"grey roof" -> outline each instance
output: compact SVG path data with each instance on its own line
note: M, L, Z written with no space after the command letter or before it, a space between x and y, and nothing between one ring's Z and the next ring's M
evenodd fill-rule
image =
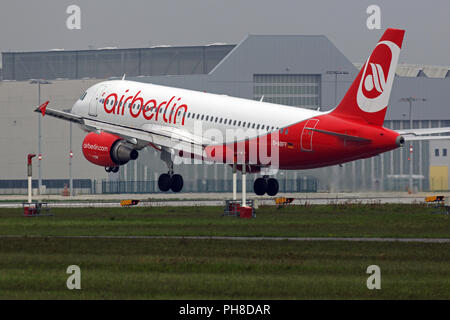
M193 46L173 47L161 46L149 48L132 48L126 49L104 48L93 50L55 50L35 52L2 52L3 80L12 80L21 81L34 78L53 79L63 78L72 79L79 79L90 78L105 79L111 77L121 77L124 73L128 76L155 75L206 74L224 58L235 45L220 45L213 44L204 46Z
M396 74L401 77L417 77L424 76L430 78L443 78L450 77L450 66L438 66L430 65L408 64L399 64L397 68ZM362 67L363 63L353 63L355 67L359 69Z

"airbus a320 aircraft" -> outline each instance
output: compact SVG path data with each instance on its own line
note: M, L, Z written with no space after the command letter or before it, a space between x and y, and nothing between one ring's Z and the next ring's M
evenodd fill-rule
M405 31L397 29L387 29L339 105L330 111L324 112L201 92L130 81L124 79L97 83L88 89L73 106L70 113L47 108L48 101L37 108L36 112L80 124L83 129L89 132L83 141L82 150L87 160L105 168L107 172L117 172L120 166L138 157L138 151L149 146L161 151L161 159L168 165L168 172L159 176L158 184L161 191L181 192L183 185L183 176L174 173L174 157L194 158L236 165L239 171L245 168L248 172L263 174L254 183L254 190L257 195L276 195L278 191L278 181L270 177L271 169L308 169L329 166L371 157L401 147L406 140L420 140L440 137L422 136L436 133L449 132L450 128L441 128L395 131L382 127L386 112Z

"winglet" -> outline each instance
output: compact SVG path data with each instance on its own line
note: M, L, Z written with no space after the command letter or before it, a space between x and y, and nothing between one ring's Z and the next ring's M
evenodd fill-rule
M42 105L38 107L38 109L42 114L42 116L45 116L46 110L46 108L49 103L49 101L46 101L46 102L42 104Z

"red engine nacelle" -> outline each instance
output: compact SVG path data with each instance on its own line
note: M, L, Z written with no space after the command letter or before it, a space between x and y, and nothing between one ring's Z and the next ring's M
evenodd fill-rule
M137 159L138 155L137 151L119 137L115 135L104 132L98 133L91 132L84 138L82 146L82 150L85 157L90 162L100 166L113 167L126 164L128 161Z

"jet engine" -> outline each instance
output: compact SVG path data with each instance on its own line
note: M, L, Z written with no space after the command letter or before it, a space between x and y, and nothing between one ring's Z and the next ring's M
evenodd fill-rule
M90 162L100 166L109 167L114 167L125 164L131 160L134 160L138 158L138 151L133 148L130 144L118 136L104 132L99 133L91 132L84 138L82 145L82 150L85 157Z

